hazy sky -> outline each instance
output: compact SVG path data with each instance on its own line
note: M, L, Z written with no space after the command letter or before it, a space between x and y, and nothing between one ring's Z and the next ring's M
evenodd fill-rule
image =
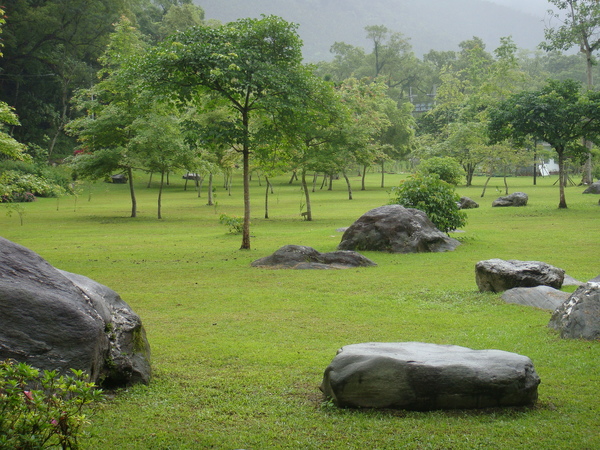
M557 8L553 5L547 0L487 0L491 2L502 5L521 10L535 16L540 18L540 20L544 18L548 9L556 10Z

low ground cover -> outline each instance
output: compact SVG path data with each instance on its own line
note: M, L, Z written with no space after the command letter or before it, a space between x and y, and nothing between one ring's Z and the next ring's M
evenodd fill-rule
M102 183L86 186L78 198L42 199L24 205L23 226L15 216L0 215L0 234L39 253L59 269L83 274L116 290L142 318L152 347L153 383L118 391L92 420L89 448L415 448L600 448L597 390L600 382L600 348L596 342L562 340L547 325L550 312L504 303L497 294L478 293L473 269L477 261L493 258L539 260L561 267L578 280L587 280L600 274L597 258L599 209L597 196L581 195L582 187L567 188L568 210L558 210L556 177L541 179L535 187L530 177L509 179L510 192L523 191L530 196L525 208L491 208L491 204L503 188L501 179L491 181L484 199L479 198L485 179L475 179L473 188L458 187L458 192L480 202L480 208L468 211L468 223L461 232L451 234L464 244L451 253L398 255L364 252L378 267L337 271L282 271L251 268L249 263L287 244L309 245L322 252L334 251L342 236L338 229L348 226L365 211L389 203L389 188L379 188L380 174L369 174L366 191L355 190L353 200L348 200L343 180L336 182L332 191L318 189L312 194L314 222L304 221L300 215L303 200L299 185L288 185L288 176L274 179L275 191L270 197L269 219L263 219L264 186L253 180L252 250L240 252L241 237L219 222L219 216L242 217L241 181L236 178L231 195L218 187L215 206L206 206L206 194L183 189L183 180L174 177L163 195L163 220L156 220L156 188L146 189L146 179L138 182L139 217L131 220L127 186ZM416 341L461 345L477 349L494 348L529 355L542 378L536 407L475 411L424 412L343 410L323 401L318 389L324 369L342 345L372 341ZM405 176L388 174L385 181L390 188Z

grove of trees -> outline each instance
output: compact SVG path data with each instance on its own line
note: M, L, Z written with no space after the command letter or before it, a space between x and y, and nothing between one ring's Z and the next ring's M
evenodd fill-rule
M366 49L339 42L331 43L332 60L308 66L302 60L302 45L294 25L271 15L224 24L209 20L191 0L52 0L36 2L10 1L4 2L3 49L0 67L0 182L5 195L15 191L14 177L29 172L43 178L50 164L70 163L76 177L101 179L115 173L124 173L129 181L133 218L137 213L134 178L143 172L160 176L156 215L161 218L162 191L169 173L179 170L195 174L199 190L206 176L210 203L214 175L220 172L229 177L240 166L244 183L242 249L250 249L250 177L254 171L266 177L265 217L268 213L269 176L286 172L297 174L304 195L304 218L313 220L309 177L318 173L330 180L343 176L350 201L353 193L348 173L354 170L364 176L370 170L379 170L384 188L386 165L402 163L415 170L423 160L423 173L449 160L455 175L460 165L466 185L471 185L474 175L505 176L524 167L533 168L545 142L560 165L560 207L564 209L565 162L571 161L587 184L593 181L594 144L597 139L597 95L592 81L597 73L594 56L600 44L596 39L600 6L594 0L548 0L556 12L546 31L546 40L535 53L519 50L508 35L490 52L478 36L462 42L456 51L432 50L419 59L412 50L410 40L400 32L374 23L363 30L371 45ZM14 160L24 161L15 173ZM567 53L575 46L581 54Z

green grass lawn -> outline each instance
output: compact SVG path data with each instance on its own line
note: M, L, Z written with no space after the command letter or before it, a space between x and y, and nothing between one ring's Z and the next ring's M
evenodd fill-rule
M25 205L22 227L17 216L0 214L0 235L33 250L60 269L83 274L118 291L143 320L152 349L153 381L149 386L137 386L116 392L92 419L88 448L193 449L337 448L342 449L460 449L479 448L600 449L600 343L561 339L547 325L551 312L504 303L497 294L478 293L473 269L478 261L491 258L539 260L565 269L570 276L585 281L600 274L598 259L600 211L598 196L582 195L583 187L567 188L568 210L559 210L556 177L541 180L533 187L531 178L509 178L510 192L523 191L529 195L529 205L522 208L491 208L492 202L503 188L502 178L492 179L485 198L480 198L484 179L476 178L473 187L457 189L480 203L480 208L468 211L468 225L455 235L463 244L450 253L404 255L364 252L379 265L372 268L324 271L267 270L251 268L249 263L287 244L309 245L322 252L334 251L341 238L339 228L348 226L367 210L389 203L389 188L379 188L380 174L369 174L367 191L359 191L359 178L353 178L354 200L349 201L343 180L335 182L333 191L318 190L312 194L313 222L301 220L302 196L298 185L289 185L287 176L275 179L269 209L270 219L264 219L264 186L252 181L252 250L240 251L241 236L229 234L218 215L242 216L241 186L236 178L231 197L219 186L215 206L206 206L206 192L199 199L194 189L183 190L183 179L173 176L163 196L163 220L156 219L157 186L147 189L145 178L138 182L139 217L131 220L127 185L87 184L78 198L44 199ZM342 345L374 341L418 341L516 352L531 357L542 381L536 407L485 410L418 412L339 409L324 401L318 389L324 370ZM386 186L394 186L405 176L388 174Z

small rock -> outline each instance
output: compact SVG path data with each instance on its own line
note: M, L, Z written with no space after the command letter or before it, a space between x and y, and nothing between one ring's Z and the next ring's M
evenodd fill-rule
M505 302L509 303L518 304L526 306L530 306L542 309L554 311L568 299L570 295L569 293L558 290L548 286L535 286L537 287L513 288L508 290L503 293L501 297Z
M507 196L500 197L492 203L492 207L511 207L511 206L515 207L526 206L528 202L528 197L526 193L520 192L516 192Z

